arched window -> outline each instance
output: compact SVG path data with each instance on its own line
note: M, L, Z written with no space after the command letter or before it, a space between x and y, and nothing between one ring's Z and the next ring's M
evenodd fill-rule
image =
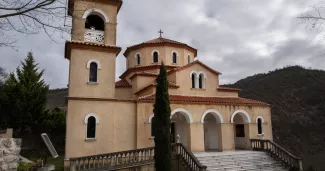
M96 118L94 116L90 116L89 118L88 116L87 125L87 139L95 139L96 133Z
M97 76L98 66L96 62L92 62L90 63L89 76L89 82L97 82Z
M263 130L262 125L262 118L258 118L257 120L258 132L259 135L263 134L263 131L262 128Z
M137 54L136 57L136 65L140 65L141 59L141 58L140 54Z
M191 57L192 56L188 55L188 65L191 61Z
M204 79L202 74L200 74L199 77L199 88L202 89L203 87L203 79Z
M155 117L152 117L151 122L151 137L155 137Z
M173 64L176 64L177 62L177 53L175 52L172 53L172 58Z
M158 56L159 56L158 52L155 51L153 54L153 63L158 63Z
M85 27L86 29L99 30L104 31L104 27L105 25L103 20L100 16L96 15L90 15L86 18Z
M205 87L205 75L202 73L200 73L199 76L199 81L198 79L199 84L199 88L202 89L206 88Z
M192 88L196 88L196 81L197 77L195 73L192 73L191 77L192 81Z

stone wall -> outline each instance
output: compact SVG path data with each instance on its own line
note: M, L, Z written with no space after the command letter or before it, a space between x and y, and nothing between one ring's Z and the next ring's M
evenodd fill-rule
M21 139L7 138L0 138L0 171L16 171L18 166L19 159L19 155L21 148Z

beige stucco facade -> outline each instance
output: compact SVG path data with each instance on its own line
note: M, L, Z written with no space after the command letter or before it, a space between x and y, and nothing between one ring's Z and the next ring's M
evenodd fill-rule
M213 150L224 151L239 148L250 149L250 139L260 138L272 140L272 128L270 106L265 103L238 97L238 89L223 87L219 86L219 78L222 74L195 59L197 50L185 44L160 37L151 41L130 47L125 52L127 71L121 75L121 79L115 83L116 57L120 49L115 46L116 38L116 19L118 8L115 4L92 1L83 1L75 0L74 9L84 9L80 2L90 5L95 9L101 9L89 13L77 11L72 12L81 18L85 15L100 15L110 18L109 23L105 23L105 38L104 43L94 42L84 42L83 33L85 19L74 19L72 30L72 40L66 44L66 58L70 60L69 81L69 94L67 98L68 109L67 114L66 152L65 157L70 158L154 146L154 142L151 132L155 94L155 79L158 75L161 62L165 63L168 72L169 90L171 105L171 118L174 130L171 130L176 142L184 143L192 152ZM159 51L159 62L154 64L152 52L156 50ZM258 133L257 117L262 119L262 130ZM177 63L172 62L172 52L177 52ZM141 59L140 65L136 65L136 56L139 52Z

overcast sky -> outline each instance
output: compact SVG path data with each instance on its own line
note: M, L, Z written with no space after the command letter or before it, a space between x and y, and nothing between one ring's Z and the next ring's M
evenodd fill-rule
M324 42L319 42L314 31L305 28L296 17L311 6L323 2L319 0L125 0L119 13L118 20L118 28L117 45L123 47L123 52L117 57L116 79L125 71L125 59L122 55L126 47L135 44L158 37L158 29L164 30L163 37L186 43L198 49L198 59L223 74L220 79L220 84L232 83L238 80L257 73L266 72L289 65L298 65L325 70L325 59ZM1 48L1 61L0 66L12 72L26 56L28 51L32 51L40 67L46 69L44 76L46 82L53 88L66 88L68 81L68 74L69 61L64 58L64 39L57 43L53 42L42 32L41 34L26 37L19 35L18 51L10 48Z

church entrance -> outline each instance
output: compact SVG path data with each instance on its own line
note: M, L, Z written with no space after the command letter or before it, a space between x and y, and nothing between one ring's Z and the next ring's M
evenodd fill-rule
M215 116L211 113L208 113L204 118L204 139L205 151L221 151L222 148L221 143L221 122L220 118Z
M248 126L249 120L248 122L249 118L245 115L240 113L237 113L233 118L234 129L234 133L235 149L246 149L248 148L249 136L249 130Z
M181 112L176 112L178 113L173 114L171 118L172 123L171 126L172 141L181 143L186 146L188 147L189 143L188 142L189 134L188 136L189 130L188 132L189 126L189 125L185 117Z

